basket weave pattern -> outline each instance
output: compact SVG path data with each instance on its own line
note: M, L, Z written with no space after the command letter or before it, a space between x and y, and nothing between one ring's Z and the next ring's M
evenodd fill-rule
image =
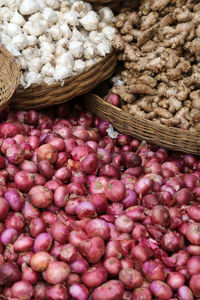
M116 56L114 52L107 55L96 64L86 71L81 73L64 81L63 87L60 82L50 85L43 84L39 85L34 85L29 88L25 89L23 87L19 86L12 100L11 107L15 109L40 109L54 105L60 104L64 102L68 101L76 97L89 92L95 87L102 81L110 77L114 71L116 64Z
M93 94L89 94L84 97L84 101L85 107L91 111L96 115L102 119L106 120L112 123L115 128L121 133L124 133L135 137L141 140L146 140L146 141L168 149L173 150L199 155L200 155L200 133L195 133L184 130L177 128L167 127L163 125L156 124L155 122L131 115L117 107L114 106L105 101L101 98Z
M19 66L17 62L10 53L7 49L0 45L0 111L4 109L8 104L10 100L10 99L18 85L20 77L20 70Z

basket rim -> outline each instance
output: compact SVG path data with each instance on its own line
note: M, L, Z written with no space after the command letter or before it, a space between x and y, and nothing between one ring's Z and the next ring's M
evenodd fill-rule
M132 118L142 122L144 121L151 126L153 125L154 127L162 129L166 129L166 128L171 130L171 131L175 133L184 134L187 132L189 132L190 135L194 135L195 137L199 137L200 139L200 133L196 132L197 133L193 132L179 128L172 127L168 127L164 125L155 123L151 120L142 118L143 117L133 115L128 113L120 108L113 105L106 101L102 98L96 94L89 93L91 96L96 98L100 101L102 101L106 104L104 105L119 112L120 114L122 111L125 116L126 114L128 118Z
M16 91L22 91L26 93L26 91L29 91L30 89L39 88L37 87L48 89L56 88L60 87L60 88L71 82L81 76L88 73L89 72L95 67L99 66L97 65L101 65L106 61L115 53L114 49L113 48L110 53L107 54L96 63L87 69L86 69L80 73L77 74L63 80L49 85L43 82L39 84L34 84L27 88L25 88L21 85L19 85Z

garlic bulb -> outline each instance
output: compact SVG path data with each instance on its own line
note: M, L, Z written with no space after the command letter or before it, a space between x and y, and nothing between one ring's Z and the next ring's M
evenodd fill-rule
M25 88L27 88L31 86L32 84L36 84L36 83L38 84L42 82L42 75L39 73L31 71L30 72L28 71L26 72L24 72L24 77L26 84Z
M112 41L116 32L116 29L114 27L110 26L107 26L103 28L102 32L106 38L107 40Z
M12 12L8 7L3 7L1 8L0 9L0 20L5 22L9 22L14 14L13 10Z
M54 54L50 53L42 53L41 58L44 64L46 64L46 63L54 61L54 57L55 59Z
M43 9L42 15L43 19L47 21L47 22L52 24L57 22L58 18L55 12L52 8L48 7L47 7Z
M16 45L15 45L11 43L10 43L6 45L7 50L15 57L17 57L21 55L20 51L19 50Z
M25 33L36 36L39 36L44 33L45 29L45 25L38 21L30 21L26 22L23 28Z
M58 24L56 25L54 25L49 29L47 31L51 36L53 40L58 40L62 38L62 33L59 28Z
M62 78L68 78L72 76L73 72L72 73L72 68L70 66L56 65L55 70L54 76L53 76L55 81L60 81L64 79Z
M62 34L62 36L68 39L70 39L72 37L72 33L68 25L66 24L68 23L62 23L64 24L60 25L60 30Z
M93 11L89 11L84 17L79 20L81 25L88 31L90 31L97 30L99 21L98 15Z
M26 35L27 43L28 46L35 46L37 44L38 40L36 36L30 35Z
M54 9L58 9L59 8L61 3L59 2L61 1L55 0L45 0L46 5Z
M5 45L9 44L11 41L11 39L7 34L3 33L0 32L0 42Z
M82 32L81 34L80 30L79 32L75 26L73 29L72 36L70 41L77 40L83 42L87 39L86 38Z
M86 41L83 46L84 50L84 58L86 59L90 59L94 57L95 53L95 51L93 43L90 41Z
M23 34L17 34L19 35L15 35L12 39L11 43L17 46L19 50L23 50L27 45L27 39L25 35Z
M77 1L72 5L71 10L74 11L78 18L81 18L85 16L88 12L92 10L92 7L90 3L87 3L83 1Z
M73 11L69 11L71 12L64 13L63 20L65 20L67 23L68 24L72 26L78 26L79 24L79 23L78 19L76 15Z
M83 72L86 67L86 63L82 60L78 59L74 61L73 71L77 73L79 73Z
M19 25L21 28L25 23L26 22L24 18L21 14L19 14L17 10L16 10L10 21L12 23Z
M20 82L19 80L20 86L21 84L24 88L26 86L26 82L25 81L23 73L20 78Z
M44 76L43 78L43 82L48 85L50 85L54 84L54 78L49 76L48 78L48 76Z
M31 22L37 21L41 21L42 19L42 14L39 12L36 13L31 15L28 19L28 21L33 21Z
M105 40L103 41L99 44L96 46L96 54L102 57L103 57L111 51L111 46L109 42Z
M81 58L83 54L83 43L80 41L76 40L72 40L71 42L70 40L69 46L69 50L71 54L72 54L74 58Z
M53 76L53 75L55 71L55 70L51 63L48 62L44 65L43 66L41 70L41 74L44 76Z
M37 73L38 71L39 73L43 65L43 63L40 57L37 57L33 58L34 59L28 61L28 70L31 71L35 72Z
M74 59L70 52L67 52L66 50L66 52L58 56L57 56L56 60L56 64L59 65L65 66L66 67L70 67L70 69L72 69L74 64Z
M19 0L10 0L6 2L8 3L7 4L9 8L11 11L15 11L19 6L21 1Z
M22 56L19 56L17 59L20 65L20 68L23 70L27 70L28 66L27 60Z
M96 31L92 31L92 33L91 31L89 35L89 39L92 43L96 44L101 43L104 38L104 34L101 32Z
M30 15L36 13L40 8L38 4L35 0L34 1L32 0L22 0L22 2L19 8L19 12L23 15Z
M53 43L44 41L45 42L41 42L40 44L40 48L41 52L46 53L53 53L55 50L55 45Z
M38 37L38 41L41 43L42 42L52 42L52 38L50 34L48 33L44 33L46 34L43 34Z
M34 47L27 47L26 49L22 50L22 54L26 60L31 60L36 57L38 57L40 53L39 54L39 49L36 47L32 48Z
M103 7L99 10L99 14L103 21L107 22L105 23L110 23L115 21L115 19L114 15L112 11L109 7Z
M94 65L95 63L94 59L90 59L85 61L86 67L88 69Z
M40 12L42 12L46 6L46 2L45 4L44 0L34 0L36 1Z
M5 29L7 34L9 37L13 37L19 33L20 32L21 32L20 26L17 24L11 23L7 23L6 25L6 29Z
M57 40L56 47L59 46L63 46L63 47L68 45L68 39L66 38L64 38L60 39L58 42Z

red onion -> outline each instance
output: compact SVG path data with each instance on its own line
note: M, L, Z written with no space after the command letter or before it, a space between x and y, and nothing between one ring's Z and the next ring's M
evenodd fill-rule
M0 197L0 221L4 221L6 218L8 214L9 208L8 202L2 197Z
M69 194L84 195L85 195L87 191L86 190L85 186L83 184L79 183L71 183L67 185L68 190Z
M133 230L133 226L134 226L133 220L132 220L128 217L124 215L120 215L122 216L118 216L115 221L115 227L116 227L118 231L124 232L128 232L127 233L132 231Z
M71 153L72 159L76 161L80 161L81 159L82 158L87 156L88 154L93 153L92 147L91 149L88 145L84 144L85 145L81 145L74 147L73 148L73 149Z
M66 226L61 222L57 222L51 225L51 229L50 231L53 239L62 244L66 243L68 239L69 233L69 232Z
M140 178L135 184L135 192L139 195L144 195L148 193L152 190L153 186L153 181L152 179L144 178Z
M104 193L104 191L105 187L109 180L108 178L100 176L100 177L97 178L91 182L89 186L89 190L90 194Z
M99 172L99 176L106 176L104 177L119 179L120 177L120 172L118 168L116 166L109 164L110 165L105 165L101 168Z
M144 261L143 268L143 272L146 278L150 281L159 280L164 281L165 279L165 274L163 265L160 262L152 260L150 260L145 262Z
M86 286L90 288L94 288L97 287L105 282L106 282L107 278L107 272L105 268L100 266L98 267L99 266L95 267L96 266L89 268L86 272L82 274L81 279L81 280Z
M71 263L76 260L77 256L78 253L76 248L72 244L68 243L68 244L62 246L61 249L61 250L59 254L59 258L63 261L69 263Z
M10 262L6 262L0 266L0 285L10 285L19 280L20 280L21 276L21 274L16 264Z
M95 209L98 214L102 214L106 212L106 210L108 203L106 198L104 194L98 193L99 194L94 194L89 197L89 201L94 205Z
M150 290L144 287L140 287L142 288L138 288L134 290L133 295L134 298L132 299L137 300L141 300L145 299L146 300L150 300L152 299L152 295L150 291L148 291Z
M7 228L9 229L5 229L2 233L0 237L0 242L4 245L6 245L14 242L17 238L18 233L17 232L14 228Z
M70 268L71 272L73 272L77 274L81 274L85 273L88 268L88 264L86 260L83 258L78 256L76 260L75 260L70 264Z
M75 283L71 285L69 289L69 292L73 299L78 300L87 300L89 296L89 292L87 288L82 284L76 283Z
M50 234L48 233L42 233L40 234L36 237L34 241L33 248L34 252L44 251L48 251L50 248L52 244L52 238Z
M53 300L58 299L67 300L71 299L69 298L69 294L67 289L64 285L56 284L58 285L51 286L46 289L46 299L49 300Z
M32 249L33 241L33 239L27 234L21 234L14 243L14 250L17 252L25 252Z
M108 281L102 285L94 289L94 290L92 293L92 299L95 300L105 299L110 300L121 300L124 292L124 286L121 281L115 280L110 280Z
M56 161L57 157L57 151L55 147L49 144L44 144L40 146L37 150L37 157L38 161L47 160L51 163L54 163Z
M166 283L174 290L176 290L183 286L185 282L185 277L179 272L170 272L168 275Z
M151 214L152 222L155 223L160 224L160 225L165 227L169 225L170 221L170 216L169 212L167 208L160 205L155 206L152 210L152 216Z
M200 285L199 287L200 274L196 275L193 275L190 280L189 282L189 286L192 291L193 295L196 297L200 297Z
M24 203L24 199L22 194L16 190L8 190L5 194L4 196L6 200L9 204L10 208L15 211L21 211L23 207Z
M22 171L26 171L30 173L36 173L38 170L37 165L31 161L27 160L25 160L20 164L20 168Z
M52 203L53 197L53 193L48 189L43 186L34 186L29 192L29 197L33 205L39 208L46 208Z
M17 212L9 212L7 216L5 222L5 227L8 228L13 228L19 233L21 233L24 228L25 224L24 216L21 213Z
M125 192L126 192L124 184L121 181L113 179L108 182L105 187L105 194L108 199L113 202L118 202L122 200L125 196Z
M25 264L23 264L22 267L22 275L21 280L25 280L32 284L32 285L37 283L37 282L39 278L39 273L36 272L29 267Z
M107 133L106 129L107 131L108 127L109 129L110 123L106 121L101 121L101 122L98 127L99 131L101 135L101 136L105 136Z
M200 256L192 256L187 262L187 268L188 272L190 275L191 276L200 274Z
M200 245L200 224L198 223L189 223L189 224L186 231L186 236L189 241L193 244Z
M22 161L23 163L24 157L24 152L21 146L17 144L15 146L15 144L11 146L6 150L6 156L10 163L16 164L16 165L21 163Z
M57 158L56 162L54 164L55 169L58 169L62 167L66 164L69 157L68 153L64 152L59 152Z
M164 234L162 238L160 243L163 249L169 252L173 252L184 247L184 240L183 236L179 234L180 233L174 231L173 233L172 231Z
M187 248L187 252L191 255L195 255L200 256L200 246L194 245L189 245Z
M34 291L32 285L27 281L23 280L15 283L14 284L11 289L12 295L12 296L17 298L20 299L20 298L24 300L30 300L32 298Z
M114 94L110 94L106 97L106 101L110 103L115 106L119 107L120 105L120 97L118 95Z
M51 260L51 257L49 253L48 252L40 251L34 254L33 254L30 260L30 264L32 269L37 272L42 272L46 269L48 265Z
M43 211L41 215L42 220L44 221L46 225L51 225L55 223L56 221L57 223L58 217L55 213L54 213L49 210L50 211Z
M179 287L178 292L178 298L181 300L192 300L194 299L193 296L192 292L189 288L189 287L182 285L184 286Z
M105 245L103 239L99 237L92 237L94 238L84 240L81 242L79 246L80 252L87 260L90 263L98 263L104 254L105 252Z
M107 222L101 219L97 218L96 219L89 221L85 229L86 232L88 237L90 238L95 237L99 237L105 240L108 240L110 236L110 229Z
M165 283L159 280L156 280L152 282L150 286L151 291L156 298L165 300L166 298L166 300L171 298L172 296L172 291L170 287Z
M75 209L76 214L80 220L81 219L85 218L94 217L95 215L95 208L93 204L91 202L87 201L81 201L76 207L76 211Z
M121 270L121 264L120 260L119 260L115 257L110 257L106 259L105 258L104 265L104 266L107 272L112 275L118 275L120 270Z
M53 285L57 284L62 283L67 280L68 276L69 276L70 272L69 266L64 262L58 261L51 261L53 262L49 262L49 263L46 270L45 271L45 280L49 283Z
M34 295L35 299L40 300L46 300L46 291L47 287L45 283L40 281L38 281L36 285L34 287Z
M30 265L30 261L32 256L34 253L31 251L27 251L29 252L21 253L20 252L19 257L17 261L17 263L20 267L23 263L27 263L25 264Z

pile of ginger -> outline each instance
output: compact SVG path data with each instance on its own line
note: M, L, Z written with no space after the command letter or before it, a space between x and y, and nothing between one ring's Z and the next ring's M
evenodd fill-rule
M113 41L113 47L118 51L118 59L122 65L122 67L117 75L112 79L113 85L111 92L118 94L121 98L123 103L122 109L134 115L142 117L170 127L178 127L186 130L195 131L200 131L200 2L196 0L142 0L138 10L134 12L124 8L116 18L115 26L119 30Z

